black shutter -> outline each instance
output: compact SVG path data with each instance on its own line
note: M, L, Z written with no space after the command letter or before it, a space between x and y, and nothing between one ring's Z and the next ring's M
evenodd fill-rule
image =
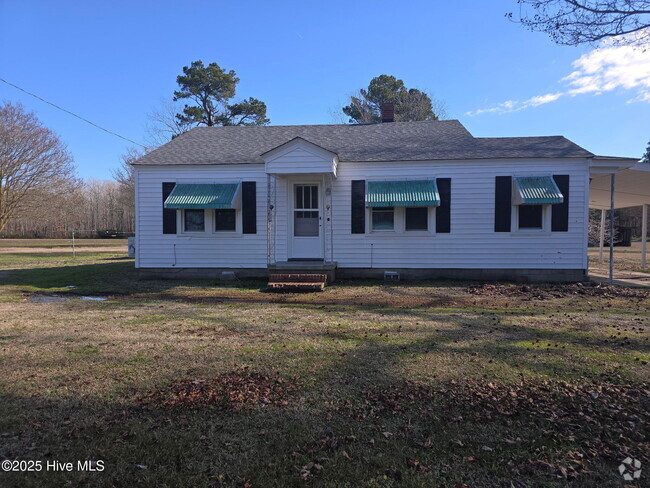
M436 182L440 198L440 204L436 211L436 233L450 233L450 211L451 189L451 178L437 178Z
M256 193L256 182L242 182L242 232L245 234L256 234L256 208L257 204Z
M351 205L351 232L354 234L361 234L365 233L365 185L365 180L352 180Z
M510 232L511 228L512 184L512 176L497 176L495 182L495 232Z
M177 209L168 209L164 207L164 203L175 187L176 183L172 182L164 182L162 183L163 223L163 234L177 234Z
M566 232L568 231L569 217L569 199L570 187L569 183L570 179L569 175L553 175L553 178L564 198L563 203L552 205L552 231Z

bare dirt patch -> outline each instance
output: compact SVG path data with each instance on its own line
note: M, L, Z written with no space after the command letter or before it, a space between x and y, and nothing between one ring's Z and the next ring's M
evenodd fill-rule
M581 283L546 285L517 285L497 283L482 283L466 288L466 292L472 295L481 296L498 296L517 297L527 299L539 299L562 298L574 296L587 296L608 298L616 298L620 297L629 298L650 298L650 290L643 290L631 288L611 286L603 284L593 284L585 285Z
M189 379L177 381L160 390L149 392L136 400L139 405L146 408L187 408L191 409L210 408L226 411L239 411L262 407L282 407L287 406L290 393L296 389L294 383L276 375L242 369L242 370L222 374L214 378L198 379Z

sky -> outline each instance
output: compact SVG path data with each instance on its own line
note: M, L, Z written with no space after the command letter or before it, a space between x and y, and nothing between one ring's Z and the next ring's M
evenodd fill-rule
M563 135L595 154L640 157L650 139L650 53L607 45L572 47L555 45L544 33L532 33L504 17L507 12L518 12L517 0L467 0L462 2L361 0L295 1L220 0L152 1L66 1L0 0L0 77L127 138L145 143L148 114L172 98L177 76L193 61L216 62L223 68L235 70L240 80L236 98L255 97L265 102L272 125L339 123L346 97L382 73L402 78L407 86L425 90L445 104L448 118L459 119L476 137ZM109 179L130 143L97 129L4 83L0 83L0 101L20 102L65 141L83 178Z

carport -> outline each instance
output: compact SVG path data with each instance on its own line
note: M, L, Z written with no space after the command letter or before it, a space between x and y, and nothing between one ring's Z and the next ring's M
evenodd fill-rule
M601 214L599 252L599 261L602 262L605 236L606 211L610 210L612 217L615 209L637 206L642 206L642 225L641 258L640 267L647 268L648 208L650 204L650 163L639 163L637 159L596 156L592 159L590 173L590 184L589 207L593 209L601 209ZM610 217L609 242L609 278L610 284L614 279L614 219Z

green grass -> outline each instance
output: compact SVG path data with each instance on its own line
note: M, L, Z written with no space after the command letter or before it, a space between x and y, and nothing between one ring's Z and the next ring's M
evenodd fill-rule
M61 247L69 247L72 251L72 239L20 239L0 238L0 248L22 248L49 249ZM83 239L75 238L75 246L79 248L88 247L123 247L126 249L127 243L127 239Z
M628 453L650 464L647 436L649 359L650 291L504 284L481 294L473 291L475 283L426 282L385 285L375 282L348 282L329 287L322 293L265 294L262 282L138 281L132 260L108 252L69 256L36 252L0 255L0 455L9 459L44 461L104 460L107 469L99 473L0 473L0 486L73 486L326 487L513 486L517 487L624 486L616 468ZM251 399L240 408L187 408L169 386L210 378L248 377L256 371L281 380L288 390L286 404ZM55 293L68 301L36 304L31 296ZM226 383L235 399L251 394L248 388ZM161 397L181 403L176 408L142 400ZM106 296L106 302L82 302L80 295Z

